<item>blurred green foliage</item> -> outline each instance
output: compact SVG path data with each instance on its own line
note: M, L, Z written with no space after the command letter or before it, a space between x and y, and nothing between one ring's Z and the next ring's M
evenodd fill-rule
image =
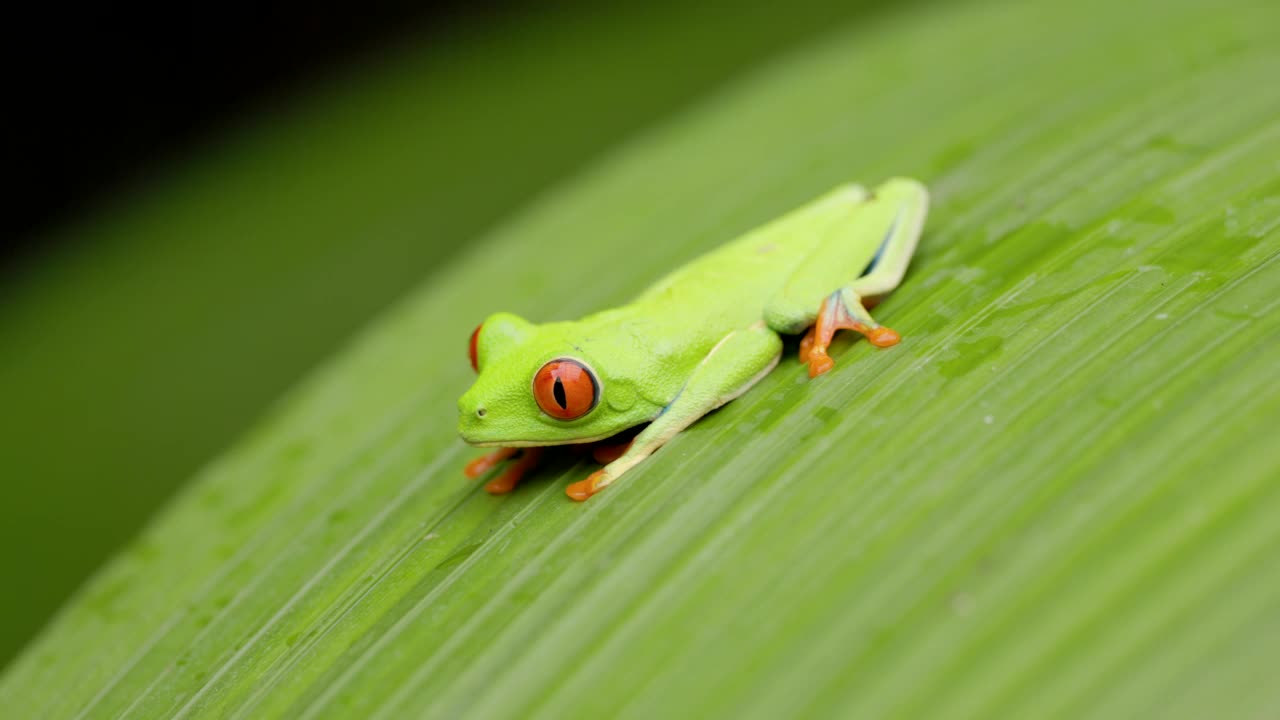
M93 215L68 225L48 239L55 250L17 267L0 285L0 450L0 563L11 591L0 594L0 666L89 572L137 530L148 514L208 457L235 437L266 404L366 320L501 216L622 137L708 90L747 65L860 10L869 3L801 0L780 8L761 3L743 3L730 12L672 1L609 8L566 2L472 23L451 36L412 38L307 90L268 104L170 167L158 168ZM439 352L458 355L461 340L442 336Z

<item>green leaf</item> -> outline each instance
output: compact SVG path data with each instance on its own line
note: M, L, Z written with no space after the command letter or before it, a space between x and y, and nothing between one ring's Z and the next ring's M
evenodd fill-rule
M543 2L498 22L468 19L335 73L320 73L308 91L268 100L269 112L190 149L190 156L115 199L93 216L59 229L35 245L64 250L37 254L20 269L0 262L0 478L0 506L8 511L0 528L0 565L22 593L0 593L0 669L90 574L118 550L195 469L229 445L252 419L373 315L403 295L457 248L556 179L579 168L615 142L721 83L736 70L862 10L869 0L789 0L785 14L750 0L728 19L716 8L680 0L646 0L643 7L620 2L582 14L583 0ZM683 70L675 75L645 60L652 55ZM716 22L714 43L701 29Z
M1280 703L1269 672L1280 660L1280 446L1277 442L1280 261L1280 56L1275 49L1276 7L1242 0L1227 2L913 5L848 28L752 74L600 161L455 258L205 472L75 601L0 681L0 706L14 717L642 717L683 716L1262 717ZM886 352L844 339L833 348L837 369L815 382L790 361L746 395L692 427L618 484L583 505L566 500L562 487L593 467L563 459L507 497L488 497L459 473L470 452L454 438L454 400L469 383L465 338L481 316L505 308L539 320L570 317L622 301L666 270L846 179L873 181L901 173L927 180L936 205L908 280L876 310L905 340Z

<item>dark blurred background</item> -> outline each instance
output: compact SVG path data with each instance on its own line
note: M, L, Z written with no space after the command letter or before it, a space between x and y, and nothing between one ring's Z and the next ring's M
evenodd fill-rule
M3 249L10 255L40 243L39 230L71 213L82 212L160 163L180 158L183 148L224 128L269 103L376 49L383 43L413 33L428 38L505 11L515 3L437 3L388 2L364 8L298 3L222 3L215 7L151 7L129 4L28 7L8 46L11 81L6 86L13 168L21 168L21 181L11 192L5 232L15 240Z
M728 9L664 0L604 7L572 0L535 3L514 1L478 3L226 3L197 7L53 6L30 9L7 25L6 157L10 171L0 262L0 545L0 668L29 640L87 576L132 536L167 497L347 337L498 220L613 145L836 21L871 10L871 3L797 0L782 7L746 2ZM441 338L441 351L461 353L465 338Z

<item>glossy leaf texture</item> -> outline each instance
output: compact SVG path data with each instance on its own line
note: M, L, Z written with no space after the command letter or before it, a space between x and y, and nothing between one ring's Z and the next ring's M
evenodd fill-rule
M1280 705L1271 670L1280 662L1280 312L1280 62L1275 4L1240 2L934 3L886 11L757 69L613 152L450 260L199 477L58 619L0 681L0 704L11 717L669 717L1247 717L1269 717ZM910 275L876 312L904 341L887 351L845 338L833 345L836 370L812 382L791 357L752 391L694 426L613 488L578 505L562 489L595 469L587 460L553 463L508 497L490 497L460 474L472 451L454 437L455 402L473 376L462 349L477 321L502 308L539 321L572 317L623 301L670 268L847 179L872 182L902 173L928 182L935 205Z

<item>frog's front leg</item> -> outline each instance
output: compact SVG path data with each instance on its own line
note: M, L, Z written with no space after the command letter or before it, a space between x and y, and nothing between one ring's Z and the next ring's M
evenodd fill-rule
M473 479L478 478L500 464L514 457L514 461L497 477L485 485L486 492L496 495L510 493L525 475L540 463L544 448L539 447L519 448L509 448L505 447L471 461L464 470L466 476Z
M747 329L733 332L721 340L696 368L676 397L634 440L623 455L586 479L569 485L566 492L574 500L583 501L612 483L698 419L744 393L776 366L783 346L780 337L761 322Z
M765 314L770 327L782 333L795 333L810 328L800 344L800 359L808 364L811 378L826 372L835 364L826 351L838 329L851 329L861 333L878 347L890 347L899 341L899 333L878 324L864 306L864 299L882 296L895 289L903 277L917 244L928 208L928 194L923 185L911 179L893 179L879 186L869 198L849 209L840 231L830 232L814 250L813 254L788 280L781 292L767 304Z
M506 460L514 456L518 452L518 448L512 447L500 447L493 451L474 459L467 464L464 469L465 476L471 479L478 478Z

